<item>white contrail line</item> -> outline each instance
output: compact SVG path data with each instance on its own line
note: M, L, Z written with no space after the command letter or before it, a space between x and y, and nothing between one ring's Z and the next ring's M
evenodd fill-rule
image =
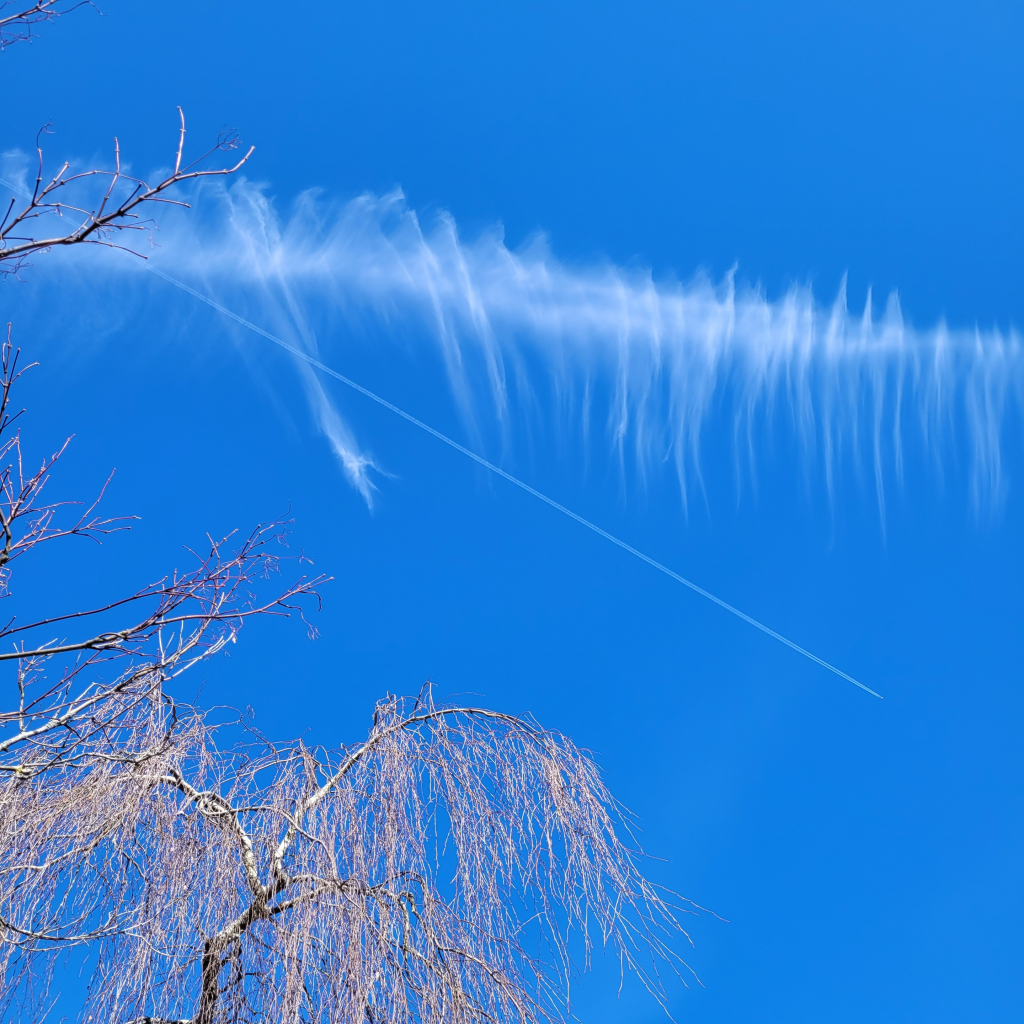
M255 324L181 281L156 268L145 258L144 269L268 340L327 375L341 382L404 419L499 476L737 617L820 666L877 698L884 699L880 694L848 674L723 600L558 502L385 399L301 350ZM26 191L1 177L0 184L28 198ZM130 257L138 255L122 249L125 255Z
M181 281L146 263L146 268L158 277L191 295L226 316L382 406L484 467L629 553L808 659L879 699L883 699L881 695L845 672L809 651L600 527L385 399L312 356L262 328Z

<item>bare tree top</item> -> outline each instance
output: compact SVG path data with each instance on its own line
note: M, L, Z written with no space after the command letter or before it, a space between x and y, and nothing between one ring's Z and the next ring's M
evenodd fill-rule
M153 184L122 171L119 141L115 137L113 168L73 171L69 162L64 162L53 175L44 172L44 153L41 140L49 131L49 125L40 130L36 142L37 168L33 187L24 206L13 196L0 214L0 276L18 272L32 255L62 247L84 244L105 246L144 256L126 242L126 234L137 232L149 238L154 222L142 213L159 204L188 205L167 195L174 187L191 180L234 174L244 165L255 149L251 146L230 166L214 167L205 166L217 154L239 150L242 141L233 129L221 132L213 146L191 161L184 160L186 129L184 113L178 108L180 125L172 170Z
M37 0L33 3L28 3L24 0L3 0L0 4L0 51L13 43L28 41L34 37L33 28L45 22L52 21L81 7L97 7L91 0Z
M437 704L427 687L417 697L379 702L366 740L332 751L271 742L257 733L225 747L217 739L224 727L162 692L157 702L124 693L124 712L85 756L42 778L11 775L0 786L0 812L26 825L1 832L0 913L12 960L35 964L72 944L90 945L97 963L85 1015L108 1021L214 1022L275 1020L444 1024L555 1021L571 1016L571 981L605 948L665 1005L665 977L690 971L671 946L682 931L672 896L646 881L620 832L628 827L591 758L565 738L526 719L477 707Z

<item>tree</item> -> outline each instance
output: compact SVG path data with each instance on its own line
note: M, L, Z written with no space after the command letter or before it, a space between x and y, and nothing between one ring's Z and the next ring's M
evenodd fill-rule
M89 0L30 0L4 0L0 5L0 51L15 42L29 41L33 36L33 27L42 23L51 21L82 6L95 7Z
M0 628L0 662L10 663L12 700L0 714L0 1007L27 1022L46 1016L56 969L69 950L87 949L93 966L83 1020L211 1023L232 1021L463 1022L556 1020L569 1012L568 984L598 945L608 947L663 1001L659 965L681 974L687 968L672 950L679 908L642 876L625 820L589 754L528 718L437 702L429 685L414 698L387 697L377 705L366 739L332 750L270 740L245 715L205 711L182 696L181 674L224 650L254 616L307 615L327 577L299 575L264 596L269 582L307 561L283 548L287 523L281 520L189 553L193 566L91 609L61 609L28 623L12 615ZM119 234L145 226L139 215L186 178L235 172L245 160L215 170L183 163L183 118L173 171L152 187L113 170L44 175L41 150L35 192L20 213L13 202L0 229L0 268L23 269L26 257L70 244L120 245ZM80 511L45 501L43 490L66 445L33 472L25 471L13 397L22 370L9 331L0 356L0 547L0 585L12 604L12 568L42 544L76 537L100 540L130 523L98 514L98 499ZM30 26L73 7L43 2L0 22L6 42L26 37ZM94 207L60 197L105 175L105 188ZM233 133L219 140L207 156L238 145Z

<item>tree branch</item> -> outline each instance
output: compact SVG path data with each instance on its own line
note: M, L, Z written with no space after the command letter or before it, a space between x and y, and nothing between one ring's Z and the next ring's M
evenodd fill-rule
M3 14L4 9L15 6L16 0L8 0L0 5L0 51L13 43L32 40L33 36L32 27L41 23L54 20L83 6L91 7L97 9L92 0L37 0L29 6L8 14Z
M84 243L120 248L145 260L143 255L113 242L112 238L124 231L149 231L150 221L140 220L137 211L142 205L166 202L188 207L187 203L168 199L164 194L177 185L196 179L235 174L255 151L252 145L231 167L201 168L200 164L217 153L239 149L241 143L236 131L222 131L214 147L184 167L185 117L179 106L180 126L173 171L154 185L122 172L118 139L114 139L114 169L69 173L70 165L66 162L52 178L44 182L42 147L37 138L37 174L28 205L11 217L13 204L0 224L0 273L16 273L31 254ZM42 237L18 234L24 227L44 214L63 219L70 214L78 223L70 231ZM104 179L106 186L97 207L90 209L61 199L70 187ZM47 125L40 133L40 137L50 129Z

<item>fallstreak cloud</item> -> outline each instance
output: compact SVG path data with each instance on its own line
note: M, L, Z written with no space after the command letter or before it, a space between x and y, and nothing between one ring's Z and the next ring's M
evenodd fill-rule
M966 429L972 455L972 492L978 504L997 501L1002 488L1000 441L1009 414L1019 415L1023 398L1021 341L1017 333L913 329L904 322L894 297L877 318L869 303L860 317L848 312L843 288L831 307L820 306L809 289L795 288L774 302L757 290L737 288L732 274L723 281L657 282L649 274L608 266L575 269L557 261L541 239L513 253L495 231L466 244L446 213L426 232L399 192L381 197L366 195L335 207L304 194L287 220L280 217L263 190L242 180L228 189L206 189L195 197L196 212L167 222L148 269L296 355L312 410L351 482L372 504L372 463L324 389L318 372L347 384L777 640L875 696L864 684L617 538L322 362L309 315L310 304L369 309L385 320L411 320L427 326L440 348L456 398L470 423L481 405L474 367L482 367L491 414L501 423L511 417L515 395L534 390L526 366L539 366L551 376L564 411L576 413L585 434L592 416L591 384L600 381L611 398L604 407L608 434L621 459L629 452L641 472L655 461L673 461L685 504L692 476L700 479L700 437L714 402L730 391L735 443L756 458L755 429L785 415L807 454L820 456L830 490L843 456L857 457L866 437L883 519L885 461L902 477L905 434L915 429L926 448L939 446L944 432ZM277 335L212 297L241 290L259 303ZM105 264L127 272L134 259Z
M959 433L969 447L971 495L979 508L998 502L1003 490L1001 438L1010 418L1017 424L1024 398L1024 355L1019 334L946 328L915 329L905 322L894 295L878 314L869 301L860 315L848 311L844 285L830 307L818 304L809 288L794 287L778 300L736 285L733 274L716 283L701 275L686 283L655 281L649 273L612 266L569 267L554 257L542 238L515 252L497 230L465 242L450 215L440 213L426 230L400 192L331 204L308 192L283 218L261 188L243 181L228 189L210 189L198 198L198 215L179 219L161 239L154 265L218 288L256 289L282 314L307 350L315 354L316 340L305 324L307 302L372 310L385 320L419 321L437 341L455 396L468 421L485 413L504 423L540 365L551 378L561 413L576 419L583 433L603 428L619 457L633 460L641 473L666 460L675 467L684 503L700 476L700 439L713 405L728 396L737 457L755 467L758 430L775 419L787 418L807 456L820 462L830 492L844 458L863 459L871 468L882 514L885 475L902 480L905 444L912 437L934 452ZM313 406L353 482L369 499L371 463L315 382L308 382ZM598 409L591 395L601 390L610 397Z
M822 305L807 287L795 287L777 299L737 284L733 273L717 283L700 275L687 282L655 280L650 273L611 265L570 266L553 256L543 237L511 251L498 229L464 241L451 215L441 212L426 228L399 191L334 204L309 191L283 216L262 187L240 179L229 188L207 187L193 196L193 211L163 217L150 264L210 295L244 301L244 308L311 357L320 351L311 310L370 313L388 326L411 326L435 339L457 402L468 425L487 415L505 429L517 413L545 390L555 396L553 414L573 422L584 436L604 433L618 457L643 475L667 462L677 475L684 505L701 483L701 436L714 409L728 408L737 465L756 471L760 433L781 427L792 431L807 459L819 466L831 494L844 464L868 466L884 521L885 480L902 482L906 451L927 452L940 464L944 449L968 450L970 494L978 510L997 505L1003 493L1002 438L1009 428L1019 429L1024 396L1024 352L1018 332L949 329L944 323L923 331L905 322L895 295L877 312L869 301L861 314L847 309L844 284L832 305ZM306 362L301 366L312 410L352 483L372 502L374 465Z

